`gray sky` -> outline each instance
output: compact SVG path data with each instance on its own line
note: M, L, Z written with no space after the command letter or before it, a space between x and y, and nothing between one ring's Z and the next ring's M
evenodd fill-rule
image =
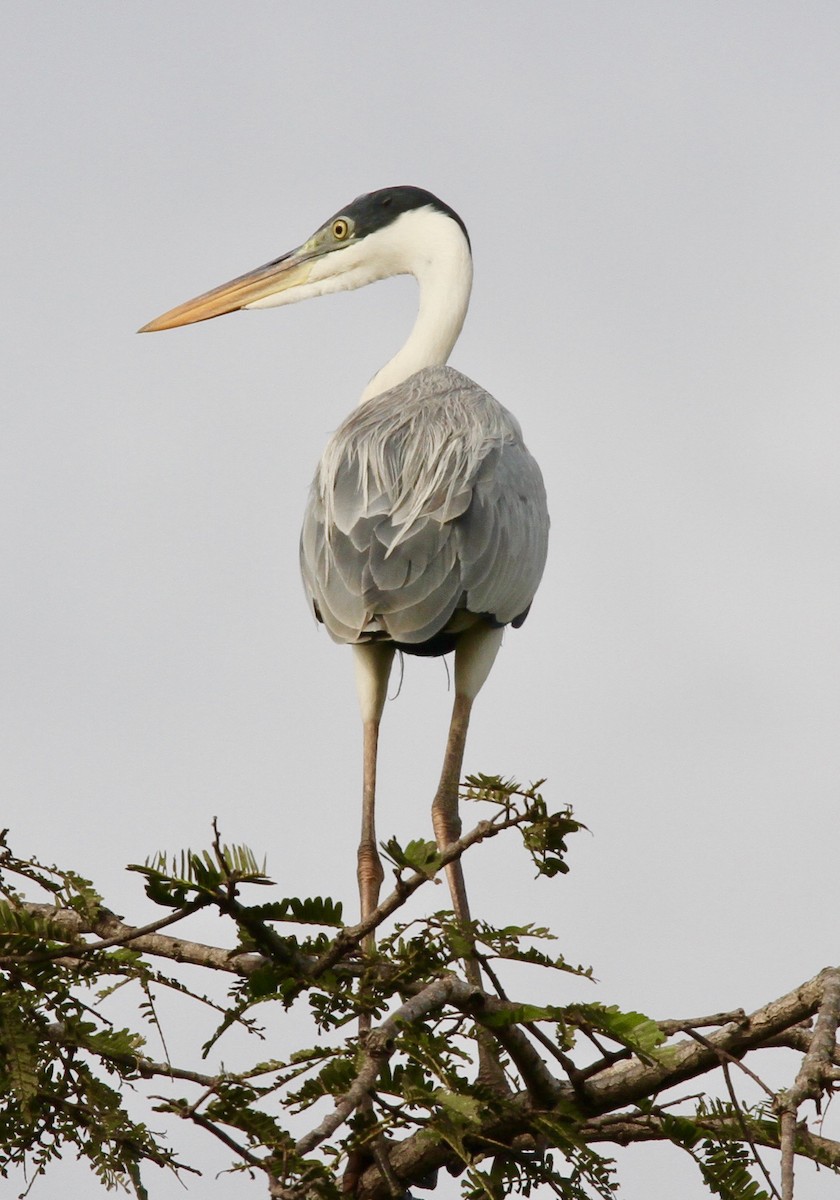
M466 865L475 910L491 918L546 920L569 958L594 964L598 987L552 983L555 1002L582 994L669 1018L764 1002L836 961L840 540L837 447L840 436L839 12L835 2L669 3L249 4L146 1L142 6L10 4L0 45L4 376L0 465L2 815L17 848L89 873L129 918L149 913L122 865L160 849L206 845L214 813L226 837L264 852L285 893L329 891L354 906L360 751L350 657L307 617L297 570L297 533L308 484L326 438L410 329L416 296L410 279L279 311L242 314L142 339L135 328L170 306L295 246L345 201L376 187L409 182L435 191L465 218L475 255L474 303L451 361L516 413L545 474L553 520L549 566L528 623L510 634L477 708L465 767L547 780L553 802L570 801L594 835L575 838L569 878L534 883L526 866L497 843ZM408 661L402 693L384 715L379 834L426 837L450 701L441 663ZM703 1195L691 1165L660 1147L620 1155L627 1200ZM188 1194L223 1200L256 1194L244 1180L211 1177ZM800 1200L833 1196L836 1181L800 1167ZM69 1165L35 1195L70 1179L77 1197L100 1193ZM184 1193L151 1175L156 1200Z

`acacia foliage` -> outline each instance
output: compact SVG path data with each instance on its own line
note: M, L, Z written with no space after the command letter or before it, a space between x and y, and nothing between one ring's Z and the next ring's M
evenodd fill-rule
M81 1155L104 1184L146 1197L150 1168L197 1173L132 1099L139 1094L151 1099L151 1108L197 1126L229 1150L232 1169L251 1174L255 1194L278 1197L403 1196L413 1188L435 1188L441 1169L459 1176L464 1196L498 1198L540 1189L569 1200L613 1197L618 1187L613 1161L596 1146L655 1139L677 1145L697 1164L699 1181L723 1200L759 1200L779 1193L758 1148L775 1145L840 1169L840 1147L789 1123L802 1101L831 1088L839 984L830 970L749 1018L741 1012L667 1023L601 1003L546 1004L542 996L510 997L504 977L514 962L585 977L591 970L565 961L549 930L537 925L494 926L480 919L466 932L445 911L419 916L410 900L452 860L493 836L517 833L538 874L556 878L568 872L568 841L581 827L569 809L549 810L539 783L529 788L495 777L469 777L463 798L483 803L484 819L443 855L425 839L382 846L395 874L392 890L366 925L347 926L340 901L323 896L267 898L267 868L245 847L224 845L216 828L209 850L160 853L129 869L141 875L147 896L163 915L142 927L129 926L109 911L93 885L72 871L16 856L3 834L0 866L0 1173L24 1164L34 1184L63 1151ZM728 1070L748 1053L767 1044L795 1045L805 1056L793 1089L750 1109L738 1103ZM161 995L174 991L216 1017L205 1044L153 1057L149 1042L168 1044L158 1015ZM294 1008L307 1007L318 1037L281 1058L266 1058L263 1025ZM677 1107L663 1092L724 1065L730 1097L726 1104L703 1094ZM253 1036L255 1051L237 1070L209 1067L234 1028ZM200 910L218 915L226 945L209 946L188 940L189 920ZM476 1037L493 1046L505 1084L476 1077ZM116 989L133 994L135 1020L119 1029L108 1018L108 999ZM805 1021L816 1011L833 1026L818 1061ZM196 970L228 981L226 994L209 996L195 986ZM472 953L482 962L484 990L466 983L461 962ZM360 1016L371 1030L359 1040Z

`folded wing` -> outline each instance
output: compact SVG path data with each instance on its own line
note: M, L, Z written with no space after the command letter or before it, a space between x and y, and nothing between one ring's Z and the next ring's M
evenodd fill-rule
M540 469L525 447L516 420L476 384L449 367L429 368L357 409L332 437L311 489L301 536L301 565L305 589L315 613L336 641L349 643L385 638L418 652L446 631L467 625L472 614L499 625L524 621L544 569L549 523Z

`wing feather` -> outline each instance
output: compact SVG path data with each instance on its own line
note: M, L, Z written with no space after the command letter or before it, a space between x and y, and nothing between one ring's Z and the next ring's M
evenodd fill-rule
M546 557L549 522L541 473L523 443L517 421L482 389L449 367L430 368L359 407L343 424L330 441L310 492L301 537L301 569L310 601L336 641L355 642L382 635L402 644L419 645L440 633L460 610L484 615L503 625L525 616L540 580Z

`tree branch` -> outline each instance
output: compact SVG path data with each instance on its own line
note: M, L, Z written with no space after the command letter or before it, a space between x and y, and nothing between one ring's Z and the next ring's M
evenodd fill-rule
M730 1023L743 1024L747 1018L745 1010L740 1008L735 1010L697 1018L686 1018L658 1021L657 1025L666 1037L670 1037L679 1032L688 1032L694 1029L710 1027L719 1027Z
M189 915L194 908L162 918L145 926L131 926L106 909L101 909L94 920L88 920L75 910L36 902L24 902L17 905L24 911L47 920L72 942L67 949L55 952L55 957L76 960L102 949L119 945L128 946L140 952L174 961L246 976L273 960L263 954L211 946L187 939L164 936L155 931ZM406 879L399 879L395 887L365 922L342 929L321 957L313 960L302 959L297 965L307 977L315 980L357 947L365 937L402 906L411 895L431 879L428 875L416 871ZM472 846L526 821L526 815L517 813L489 821L482 821L455 843L451 844L441 856L440 869L459 858ZM239 920L247 909L237 903L230 915ZM78 944L85 935L95 935L101 942Z
M156 1076L187 1081L206 1087L215 1087L219 1082L218 1078L149 1059L142 1055L124 1054L81 1043L83 1048L103 1061L136 1073L145 1078L151 1078ZM47 1037L56 1044L72 1048L81 1044L68 1035L64 1025L56 1022L46 1027L44 1031Z
M820 1007L827 986L839 972L828 967L808 982L757 1010L741 1023L729 1023L699 1043L689 1039L665 1048L654 1065L633 1058L605 1066L601 1073L573 1086L558 1082L559 1107L556 1115L568 1118L569 1105L583 1104L590 1112L576 1129L585 1141L611 1141L621 1145L631 1141L668 1138L657 1118L645 1114L612 1116L612 1112L671 1088L718 1066L719 1050L736 1059L807 1019ZM441 1166L456 1166L461 1162L453 1149L433 1144L420 1131L391 1146L390 1169L406 1186ZM531 1129L536 1108L527 1092L520 1092L506 1106L506 1115L499 1123L482 1130L480 1138L465 1137L465 1144L480 1153L489 1139L506 1144ZM840 1169L840 1144L796 1129L797 1146L817 1161ZM387 1200L388 1189L375 1165L365 1171L359 1182L357 1200ZM766 1131L753 1132L756 1144L778 1148L781 1142ZM743 1132L734 1120L726 1128L733 1140L743 1140ZM459 981L450 994L456 1007L466 985ZM487 996L486 1007L504 1003ZM711 1130L714 1125L706 1117L702 1120ZM478 1020L474 997L472 1015Z
M396 1010L389 1019L367 1033L359 1071L349 1090L336 1104L333 1112L327 1115L319 1126L298 1140L295 1148L297 1153L303 1155L309 1153L335 1131L370 1094L381 1069L394 1052L400 1024L413 1022L433 1011L440 1009L450 1000L454 989L467 986L453 976L444 976L429 984Z
M79 958L91 951L88 943L76 944L86 935L95 935L112 946L128 946L140 952L182 963L218 970L243 976L249 975L267 962L263 955L222 948L160 934L144 932L148 927L135 927L125 923L112 913L103 909L94 921L87 920L74 910L35 902L26 902L20 906L23 910L50 921L56 929L67 935L70 944L62 956L69 958Z
M827 981L835 974L835 968L827 968L792 991L757 1010L744 1023L728 1025L712 1034L700 1044L693 1041L682 1041L668 1049L660 1062L650 1065L635 1059L617 1063L607 1068L598 1076L588 1079L582 1088L594 1112L608 1111L617 1106L629 1104L693 1078L716 1065L718 1048L737 1058L764 1044L766 1040L801 1022L816 1011L822 1000Z
M593 1118L581 1125L578 1131L582 1139L590 1144L609 1143L625 1146L637 1142L671 1139L661 1115L654 1113L606 1114ZM797 1147L813 1161L840 1172L840 1143L812 1134L801 1126L796 1131ZM744 1140L736 1122L707 1116L694 1122L702 1129L707 1130L711 1136L726 1136L736 1140ZM757 1145L778 1150L782 1146L779 1135L766 1126L757 1126L751 1130L753 1140Z
M455 842L451 843L440 855L440 865L434 877L417 871L405 879L398 875L396 886L374 910L365 921L341 930L331 945L312 967L311 978L316 979L360 944L366 936L377 929L385 920L402 906L411 895L432 878L436 879L444 867L457 860L472 846L496 836L507 829L523 824L530 819L527 814L516 813L481 822Z
M778 1094L775 1107L780 1116L782 1163L782 1200L793 1200L796 1129L796 1118L799 1106L807 1099L814 1099L819 1112L822 1092L826 1086L832 1086L829 1072L836 1049L836 1035L840 1014L840 969L831 969L824 972L825 982L818 1015L810 1042L792 1087Z

